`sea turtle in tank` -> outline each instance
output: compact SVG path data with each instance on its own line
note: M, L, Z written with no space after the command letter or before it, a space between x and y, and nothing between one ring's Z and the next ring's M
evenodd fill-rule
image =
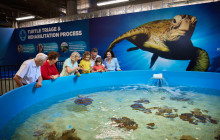
M197 18L193 16L189 15L176 15L173 19L169 19L153 21L142 25L134 29L132 29L125 33L120 36L113 41L107 49L114 49L115 45L125 39L129 41L135 45L135 47L130 48L126 51L131 51L140 49L146 51L152 52L153 54L151 61L150 68L152 67L159 56L163 58L175 60L191 60L186 70L189 71L207 71L210 63L208 53L204 50L195 46L194 48L191 38L195 28L197 22Z
M74 103L75 101L75 104L82 105L88 105L92 104L93 99L86 97L82 97L80 93L78 97L80 98L75 99Z

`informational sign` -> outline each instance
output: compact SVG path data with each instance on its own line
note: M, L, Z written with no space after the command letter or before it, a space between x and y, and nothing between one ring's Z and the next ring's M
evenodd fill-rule
M74 41L76 42L71 42L67 43L69 44L69 51L72 52L76 51L82 53L86 51L87 50L87 46L85 42L83 41Z
M22 50L21 54L22 52L25 53L34 53L35 52L35 48L34 44L23 44L22 46Z
M16 40L16 44L17 48L16 49L18 53L23 59L22 61L28 58L32 57L32 58L36 56L36 54L41 52L47 54L51 51L55 51L60 53L60 59L58 60L64 60L70 56L72 52L76 51L82 54L86 51L90 49L89 44L89 21L87 20L81 20L83 21L78 21L62 23L49 25L39 26L28 28L19 29L15 29L15 33L14 35Z
M45 53L49 53L50 51L54 51L58 52L58 44L54 42L52 43L44 43L42 44L43 48L43 52Z

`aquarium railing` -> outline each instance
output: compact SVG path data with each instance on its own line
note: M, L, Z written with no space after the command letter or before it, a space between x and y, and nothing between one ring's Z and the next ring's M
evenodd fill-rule
M18 64L16 65L1 65L0 68L0 96L7 92L8 92L16 88L16 85L13 79L14 75L16 74L20 67L20 65ZM61 73L63 66L63 61L59 61L55 64L57 68L59 73Z
M63 68L63 65L64 61L57 61L56 64L55 64L57 69L60 74Z
M4 66L0 66L0 95L2 95L7 92L15 88L15 83L13 79L14 76L18 70L20 66L21 65L2 65Z

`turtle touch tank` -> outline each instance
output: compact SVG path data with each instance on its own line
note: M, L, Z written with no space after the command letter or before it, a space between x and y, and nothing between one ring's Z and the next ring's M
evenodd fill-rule
M41 88L34 88L34 83L11 91L0 97L0 107L1 113L0 120L0 139L19 139L26 140L37 139L41 140L48 139L80 139L84 140L107 139L123 139L127 140L134 139L203 139L214 140L220 138L220 111L220 88L218 84L220 81L220 74L216 73L192 72L131 71L121 71L117 72L95 73L83 74L79 78L75 75L71 76L61 77L55 81L45 80ZM153 74L163 74L163 80L166 80L166 87L162 82L161 86L154 86L154 82L159 79L153 79Z

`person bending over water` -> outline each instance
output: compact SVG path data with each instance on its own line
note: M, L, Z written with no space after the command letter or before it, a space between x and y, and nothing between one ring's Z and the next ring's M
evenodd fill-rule
M34 86L38 88L42 86L42 85L41 66L44 64L47 59L47 55L43 53L38 53L34 59L30 59L23 62L23 63L16 74L13 79L15 80L17 88L18 87L20 87L24 85L30 84L34 82L38 82Z
M48 59L43 65L42 67L41 65L41 72L43 80L56 79L60 76L58 71L55 65L56 62L58 61L59 53L54 51L52 51L48 53Z
M66 59L63 65L63 69L60 75L61 76L65 76L74 75L76 72L77 74L79 69L80 71L80 67L78 67L78 63L77 61L81 59L80 54L77 52L73 52L70 57L71 58Z

